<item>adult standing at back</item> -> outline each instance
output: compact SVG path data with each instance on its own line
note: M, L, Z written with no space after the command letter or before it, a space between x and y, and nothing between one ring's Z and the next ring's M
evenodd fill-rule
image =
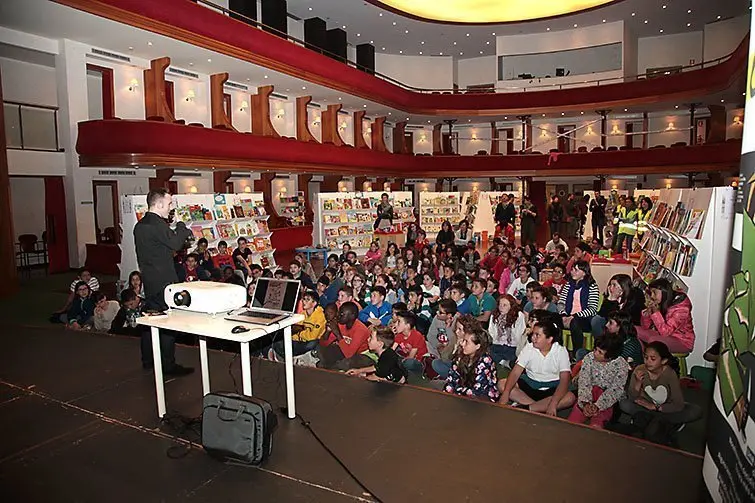
M500 227L502 233L504 231L509 223L513 226L516 215L516 210L512 202L513 198L506 194L503 194L500 201L496 207L494 219Z
M550 228L551 236L555 234L559 233L559 228L564 216L564 211L559 200L558 196L554 195L551 200L551 203L548 208L548 220Z
M163 299L165 287L178 281L173 258L174 252L182 249L186 241L192 234L182 222L178 222L174 231L170 227L168 221L173 205L171 194L163 188L150 190L147 197L148 210L134 228L135 245L138 265L142 275L147 310L164 310L168 307ZM175 363L175 337L163 329L160 333L160 342L164 375L185 375L193 372L193 368L181 366ZM145 370L153 367L150 334L145 332L142 336L142 363Z
M593 239L597 239L601 245L604 243L604 235L603 230L606 224L606 210L607 200L603 197L599 191L595 191L594 196L590 203L589 210L592 214L592 235Z
M537 207L532 202L529 196L525 195L521 207L521 242L522 246L529 244L534 244L536 240Z

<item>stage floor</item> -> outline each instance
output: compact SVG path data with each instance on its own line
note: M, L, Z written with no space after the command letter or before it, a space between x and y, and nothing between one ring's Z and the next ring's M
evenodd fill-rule
M165 451L175 443L157 421L153 375L140 369L139 343L136 339L35 328L15 328L6 331L0 361L0 427L4 433L0 449L0 493L5 501L141 501L188 502L244 499L254 501L372 501L368 495L297 420L289 421L280 412L272 457L263 468L232 466L213 461L197 447L182 459L169 459ZM698 502L702 489L701 458L518 410L461 399L424 389L373 383L316 369L296 368L297 409L326 444L373 493L385 502L425 501L632 502L651 496L653 501ZM166 382L168 411L196 417L202 411L198 348L178 347L178 362L196 366L196 374ZM285 383L282 364L253 360L253 392L278 407L285 406ZM233 391L231 372L240 385L239 359L230 353L210 352L212 390Z

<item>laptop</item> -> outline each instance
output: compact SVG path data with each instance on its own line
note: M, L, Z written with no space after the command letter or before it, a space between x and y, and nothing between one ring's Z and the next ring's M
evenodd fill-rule
M225 318L226 320L267 326L284 320L294 313L297 305L301 281L295 280L267 278L257 278L251 306L238 309Z

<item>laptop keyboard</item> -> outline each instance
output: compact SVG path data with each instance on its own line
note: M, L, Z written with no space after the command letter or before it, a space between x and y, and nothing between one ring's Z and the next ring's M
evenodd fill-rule
M263 319L272 319L280 316L280 314L263 312L253 311L247 311L240 313L241 316L245 316Z

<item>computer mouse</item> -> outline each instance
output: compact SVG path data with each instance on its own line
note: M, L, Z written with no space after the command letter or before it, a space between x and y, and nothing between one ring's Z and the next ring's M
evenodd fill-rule
M248 332L250 329L244 326L239 325L232 328L231 332L234 334L238 334L246 332Z

